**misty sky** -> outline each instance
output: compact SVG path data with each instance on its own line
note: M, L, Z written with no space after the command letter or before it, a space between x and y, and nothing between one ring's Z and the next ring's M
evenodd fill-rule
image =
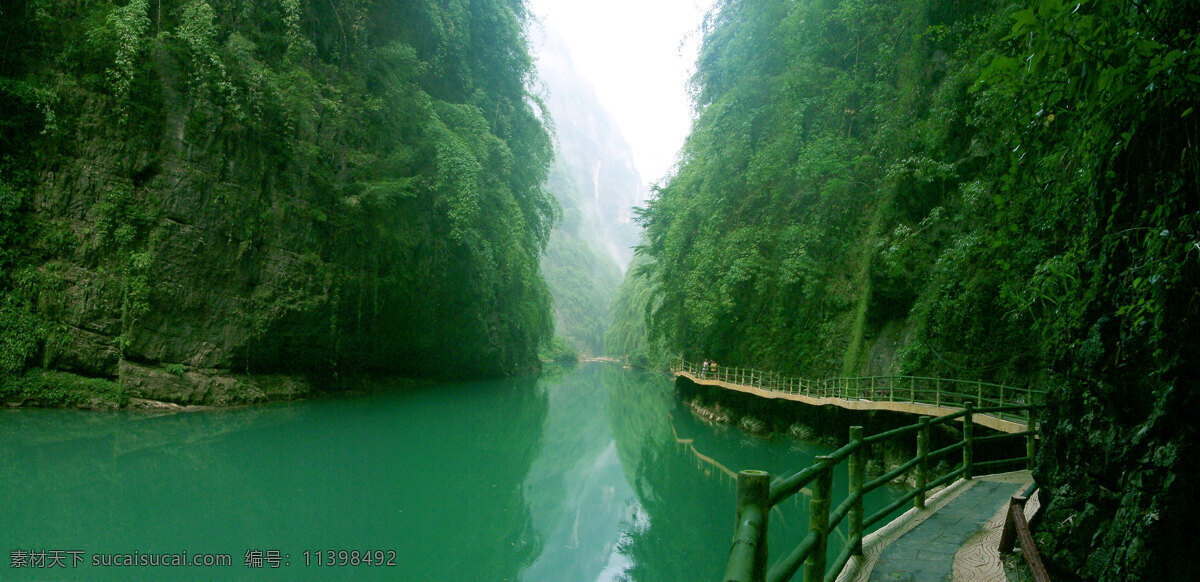
M557 32L566 42L579 74L594 85L599 99L617 123L631 147L636 164L644 182L656 182L666 174L690 128L691 104L686 91L686 82L692 71L699 39L699 25L712 0L529 0L529 5L548 31Z

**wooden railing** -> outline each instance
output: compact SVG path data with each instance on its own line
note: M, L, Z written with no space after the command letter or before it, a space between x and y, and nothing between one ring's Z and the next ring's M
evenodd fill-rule
M829 455L818 457L818 462L790 476L772 480L768 472L748 470L738 474L737 511L733 540L724 580L728 582L789 581L803 564L805 582L833 582L852 556L861 555L864 531L910 501L918 508L924 508L926 492L959 478L970 479L977 473L1023 462L1025 468L1032 468L1036 445L1036 407L1027 404L976 408L974 400L967 400L962 411L934 418L922 417L918 423L864 437L860 426L851 427L849 443ZM768 569L767 534L771 509L811 484L809 531L794 549ZM866 447L873 443L912 433L916 433L917 455L890 471L864 483ZM1035 419L1024 432L978 437L974 435L974 415L988 413L1025 413L1025 417ZM910 471L914 471L915 489L878 511L864 518L863 497ZM980 462L974 459L975 444L1023 436L1026 440L1025 456ZM962 439L956 443L930 452L930 427L962 418ZM844 500L831 511L833 470L842 462L848 462L849 490ZM844 520L848 521L849 536L840 554L830 563L826 563L829 534ZM933 480L928 480L930 461L961 451L961 462L957 468Z
M672 373L683 372L701 381L709 380L744 386L784 395L793 394L816 398L921 404L960 409L969 402L977 408L976 414L982 414L985 407L1000 411L994 413L999 420L1028 424L1030 406L1043 403L1045 391L1028 387L1024 388L978 381L916 376L876 376L816 379L788 377L753 369L718 366L715 370L705 370L702 364L688 361L681 358L671 365ZM1012 406L1020 406L1019 412L1010 412Z
M1036 482L1020 495L1011 497L1006 519L998 546L998 551L1002 554L1007 553L1013 550L1015 542L1019 539L1021 551L1035 582L1050 582L1050 578L1041 558L1031 534L1030 527L1025 518L1025 506L1027 501L1038 488ZM1045 505L1041 503L1038 509L1039 513L1045 509Z

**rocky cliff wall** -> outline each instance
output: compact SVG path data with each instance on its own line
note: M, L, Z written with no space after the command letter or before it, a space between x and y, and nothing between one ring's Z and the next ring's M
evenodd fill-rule
M326 383L346 373L381 372L418 376L463 377L509 374L536 368L535 348L550 330L549 296L537 265L558 209L542 188L553 149L536 104L526 90L533 66L525 48L523 6L475 0L458 10L394 0L320 4L204 0L67 4L31 0L4 7L4 29L11 47L0 74L0 98L9 119L0 129L6 153L0 166L0 233L15 252L0 259L3 318L1 380L44 368L109 379L158 398L187 403L224 404L300 394L295 380L262 380L281 375Z

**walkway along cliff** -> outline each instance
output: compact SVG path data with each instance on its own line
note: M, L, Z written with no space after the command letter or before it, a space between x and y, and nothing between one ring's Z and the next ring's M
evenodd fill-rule
M775 377L759 371L720 367L715 374L683 359L671 368L677 377L770 398L781 398L816 404L831 404L859 410L890 410L924 415L935 410L942 414L934 418L922 415L917 423L865 437L861 427L851 427L849 443L796 473L772 479L768 473L755 470L739 471L735 529L724 581L747 582L788 580L803 567L806 582L835 580L852 558L863 555L864 531L910 501L919 509L925 509L927 491L953 483L957 479L968 481L980 475L1018 468L1033 469L1037 448L1040 391L933 378L903 377L847 378L818 381ZM772 507L810 486L809 533L788 553L771 566L765 539ZM917 455L868 483L864 481L868 445L913 433L917 439ZM915 488L891 504L867 517L863 515L862 496L911 471L915 474ZM981 460L974 458L977 444L1019 438L1025 441L1025 454L1019 457ZM962 422L961 441L930 451L930 428L955 421ZM832 476L835 467L844 462L849 465L849 489L844 499L833 508ZM850 535L837 557L827 564L828 546L831 532L845 519ZM956 453L962 456L957 468L931 481L928 477L930 464ZM998 429L999 435L975 436L976 424ZM973 385L973 393L963 389Z
M833 378L817 380L787 377L752 369L720 367L714 372L708 371L701 365L681 358L672 364L671 371L678 378L685 378L698 385L713 386L766 398L782 399L814 405L832 405L851 410L883 410L922 415L941 416L961 411L969 402L980 409L987 407L1002 407L997 411L977 415L976 423L1002 432L1013 433L1025 431L1031 414L1028 410L1014 411L1003 407L1015 405L1041 405L1045 396L1043 390L964 380L910 376L878 376L847 378Z

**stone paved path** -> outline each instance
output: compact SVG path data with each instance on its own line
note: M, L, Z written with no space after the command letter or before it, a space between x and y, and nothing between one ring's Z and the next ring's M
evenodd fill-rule
M869 577L869 581L908 582L939 582L952 580L955 555L967 540L975 534L1007 503L1015 488L1012 483L984 481L975 484L900 538L886 547L880 555Z

